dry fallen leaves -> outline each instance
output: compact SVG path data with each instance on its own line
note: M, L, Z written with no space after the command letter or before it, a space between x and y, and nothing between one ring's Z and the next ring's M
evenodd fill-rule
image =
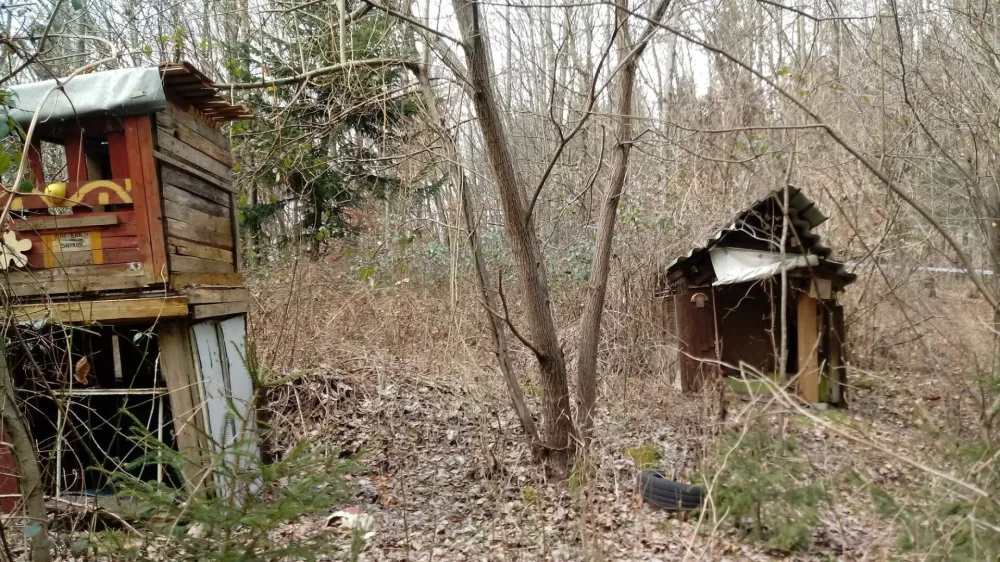
M83 356L75 363L74 374L77 381L82 385L88 385L88 375L91 370L91 366L87 357Z

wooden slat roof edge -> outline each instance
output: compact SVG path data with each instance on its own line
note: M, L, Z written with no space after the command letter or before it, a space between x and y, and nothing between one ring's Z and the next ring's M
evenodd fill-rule
M160 63L159 68L163 83L164 91L172 94L184 100L207 115L212 119L219 122L252 119L253 115L249 109L242 105L233 104L218 94L218 90L210 79L193 65L187 61L177 62ZM184 86L184 89L171 89L171 82ZM191 90L189 86L201 84L201 88ZM210 90L214 95L206 96L206 90Z

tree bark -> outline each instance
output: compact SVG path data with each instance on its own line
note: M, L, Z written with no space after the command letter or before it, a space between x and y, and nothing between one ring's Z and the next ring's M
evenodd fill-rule
M11 447L19 480L20 493L24 501L28 517L32 522L40 524L40 531L31 535L31 561L36 562L49 562L52 558L48 546L47 517L41 475L31 435L18 407L15 387L7 365L5 336L0 335L0 391L2 395L0 410L4 430L11 443Z
M547 466L555 476L566 475L574 450L574 434L565 362L559 343L550 306L546 269L533 221L526 212L524 183L516 169L512 152L502 120L489 61L489 51L480 12L481 6L474 0L452 0L463 39L463 48L467 61L468 78L473 90L473 104L485 145L489 164L498 187L506 231L511 244L523 293L525 310L535 353L539 365L545 421L546 456Z
M446 158L449 163L449 173L459 196L468 237L468 243L473 255L476 278L483 306L489 320L497 355L499 368L505 381L512 404L531 446L533 452L537 457L540 440L538 432L531 414L526 405L520 385L511 368L503 319L497 314L499 308L494 297L495 290L492 286L480 245L478 229L469 186L460 158L455 140L447 131L443 118L438 109L437 102L427 74L427 67L424 67L417 77L419 81L426 111L433 127L438 130L445 148Z
M636 46L632 46L627 19L627 0L616 0L616 22L619 28L618 48L621 70L618 79L618 91L615 112L615 129L610 181L602 199L597 230L595 251L591 262L587 294L581 319L577 376L578 425L585 440L590 438L593 425L593 414L596 400L597 362L601 324L610 269L610 257L619 202L624 188L632 142L633 100L639 58L653 35L655 27L649 24ZM659 0L650 18L654 21L662 20L671 0Z

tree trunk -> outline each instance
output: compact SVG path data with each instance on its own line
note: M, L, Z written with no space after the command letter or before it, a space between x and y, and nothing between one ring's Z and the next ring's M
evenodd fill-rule
M49 562L52 558L48 547L47 518L41 477L36 454L30 433L18 407L15 387L7 365L5 336L0 334L0 390L3 400L0 404L0 415L5 433L10 441L19 480L20 493L24 501L29 520L40 525L39 532L31 533L31 561L36 562Z
M525 403L520 385L511 368L503 319L496 314L499 308L494 297L495 290L492 286L480 245L478 230L469 184L461 164L455 140L447 131L427 74L427 67L424 65L418 78L420 84L425 106L433 128L437 129L445 146L446 158L449 163L449 173L459 195L468 236L468 243L473 255L477 281L483 306L488 316L498 359L499 368L504 378L512 404L534 453L537 457L540 440L533 418Z
M627 19L627 0L617 0L616 19L619 27L618 48L621 70L618 79L618 93L615 111L615 141L610 180L601 204L596 239L596 245L590 268L588 291L582 315L577 376L578 425L585 439L589 439L593 425L593 414L596 398L597 374L597 361L601 324L610 268L610 257L618 207L626 178L632 141L632 120L634 91L639 58L655 31L655 26L649 25L637 45L632 46ZM650 18L658 22L667 10L670 0L660 0Z
M512 152L503 123L494 87L487 42L478 3L474 0L453 0L463 40L463 48L466 56L469 82L474 91L473 104L486 148L488 161L499 190L507 234L515 257L533 349L539 365L545 421L547 467L557 476L566 475L574 451L573 427L565 361L557 336L549 300L546 269L533 222L526 212L524 183L516 170Z

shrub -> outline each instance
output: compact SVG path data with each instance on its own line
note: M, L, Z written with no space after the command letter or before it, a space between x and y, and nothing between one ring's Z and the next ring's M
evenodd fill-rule
M327 557L342 543L357 551L359 536L337 539L335 529L324 527L301 532L295 530L294 525L309 524L332 512L350 494L344 478L348 465L336 456L313 451L304 443L278 461L268 464L258 462L256 454L240 454L233 451L255 451L256 442L242 442L228 448L229 454L211 454L216 476L205 491L193 494L177 490L163 483L141 481L122 473L112 474L121 500L134 503L146 516L142 524L135 524L138 532L106 531L91 535L87 545L94 553L127 559L149 559L155 552L155 558L170 560L228 561L311 560ZM180 471L187 461L184 454L154 443L150 450Z
M820 520L819 509L827 497L823 481L807 482L806 465L799 456L796 444L791 439L775 440L763 426L750 427L745 433L733 432L724 435L708 459L708 473L720 475L711 490L717 514L731 521L734 526L775 547L789 551L800 550L810 546L813 530ZM711 483L711 477L704 477L705 483Z

